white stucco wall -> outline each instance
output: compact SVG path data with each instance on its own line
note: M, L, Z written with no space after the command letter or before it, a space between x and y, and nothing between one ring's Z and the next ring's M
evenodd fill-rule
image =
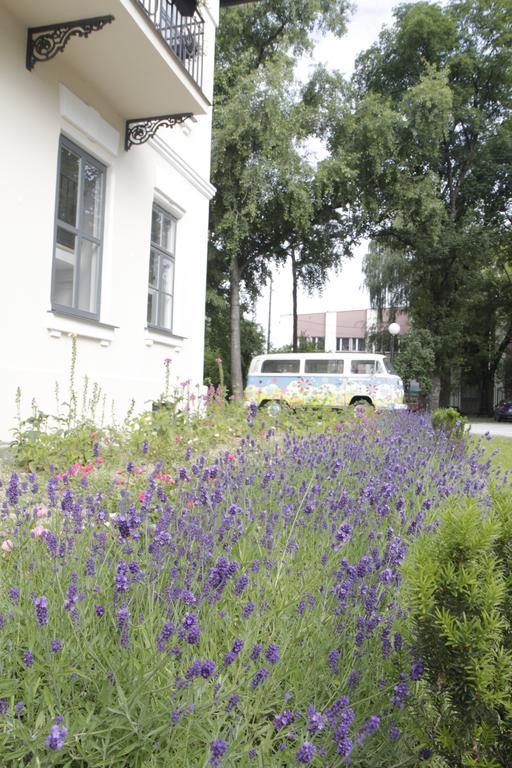
M211 119L210 113L173 129L163 129L152 142L124 151L124 119L112 110L103 96L66 65L65 54L48 65L38 64L31 73L25 67L26 28L16 17L0 6L0 103L3 115L0 125L0 387L0 441L9 439L14 425L16 388L22 388L23 416L29 415L32 398L46 413L55 413L55 385L58 381L62 400L67 400L71 349L70 333L77 336L77 379L79 391L84 376L99 384L107 397L107 416L114 401L117 418L122 420L133 397L141 410L163 390L165 358L172 358L171 370L175 381L192 380L194 387L202 382L208 207L213 191L209 179ZM100 323L92 323L51 312L51 282L59 136L65 135L107 166L107 176ZM146 317L151 211L155 200L178 218L176 247L173 337L146 329ZM208 50L205 83L212 83L214 20L206 13Z

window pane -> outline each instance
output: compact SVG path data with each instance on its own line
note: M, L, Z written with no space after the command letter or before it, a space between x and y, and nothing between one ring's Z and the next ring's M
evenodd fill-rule
M169 294L173 294L173 281L174 265L172 260L168 258L161 257L161 265L160 282L159 289Z
M300 360L296 359L289 360L283 359L269 359L262 362L261 373L299 373L300 369Z
M97 313L97 295L98 279L99 257L99 246L91 241L82 240L80 250L80 262L78 292L78 309L93 313Z
M152 212L152 217L151 240L152 242L160 246L161 240L161 215L157 208L153 207Z
M155 290L149 289L148 294L147 316L147 320L148 324L155 326L157 325L157 295Z
M162 228L161 237L162 235L161 246L170 253L174 253L174 239L175 221L171 217L163 215L162 218Z
M360 351L365 351L365 339L363 338L358 338L357 341L358 341L358 345L357 350Z
M305 360L305 372L312 374L343 374L343 360L332 359L330 360Z
M151 249L150 255L149 276L149 285L154 287L158 287L158 253Z
M369 375L373 375L375 372L376 361L372 360L351 360L351 372L357 374Z
M342 350L343 351L349 351L349 342L350 342L349 338L344 337L339 339L340 344L338 348Z
M77 226L77 208L79 176L80 158L62 145L60 156L60 168L58 198L58 219L73 226Z
M86 234L99 239L101 232L102 198L103 174L100 169L84 161L83 168L83 203L82 224L81 229Z
M76 260L76 236L58 226L57 231L57 238L54 262L54 279L52 301L56 304L73 307L74 280Z
M169 295L161 293L159 296L159 327L171 330L172 326L172 297Z

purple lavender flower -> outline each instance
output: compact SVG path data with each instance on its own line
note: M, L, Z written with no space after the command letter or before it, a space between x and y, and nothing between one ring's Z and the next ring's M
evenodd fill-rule
M8 709L8 701L5 699L0 699L0 715L2 715L2 716L6 714Z
M57 751L61 750L64 745L68 732L65 726L53 725L48 736L46 740L46 745L49 749L53 751Z
M221 739L213 740L210 745L210 749L212 754L212 760L220 758L224 755L228 748L228 744L225 740Z
M245 619L249 618L249 617L255 609L255 604L251 601L249 601L244 607L243 613L242 614L242 618Z
M265 657L270 663L275 664L279 661L280 658L278 646L274 643L270 643L265 655Z
M250 657L252 661L257 661L263 649L263 648L262 644L258 643L256 643L253 648L251 652Z
M325 724L325 719L320 712L316 711L313 705L309 706L307 711L308 715L308 726L307 730L312 735L321 731Z
M313 760L315 752L315 748L313 744L306 741L300 747L296 754L296 759L297 763L302 764L309 764Z
M36 598L34 602L36 614L37 623L41 626L48 624L48 602L46 596L42 596Z
M411 666L410 674L410 678L412 681L416 681L420 679L424 672L424 667L423 663L419 660L414 660Z
M15 714L17 717L21 717L23 713L25 706L24 701L20 701L16 703L15 708Z
M292 714L291 710L286 710L282 713L274 716L273 722L275 729L280 729L286 727L292 723L293 723L294 719L293 712Z
M58 639L55 639L51 641L51 650L53 653L57 653L61 651L63 646L62 642Z
M17 605L19 601L20 593L19 589L15 587L13 587L9 589L8 594L9 598L14 605Z
M226 706L226 712L229 713L232 709L236 707L240 700L240 696L238 694L234 694L229 700L227 705Z
M34 657L32 653L28 650L26 650L23 655L23 662L27 668L32 666L34 661Z
M395 725L394 725L389 728L389 736L390 740L395 741L399 739L401 734L400 728Z
M269 671L265 667L261 667L254 676L251 681L251 686L255 689L265 680L269 677Z
M207 660L202 663L200 672L201 676L206 679L212 676L216 666L214 660Z
M104 605L100 604L99 604L95 606L95 611L97 616L100 617L104 616L105 612L105 608Z

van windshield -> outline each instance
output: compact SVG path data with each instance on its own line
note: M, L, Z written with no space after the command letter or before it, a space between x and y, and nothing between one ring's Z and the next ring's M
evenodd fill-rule
M397 375L397 372L393 364L390 359L386 358L383 358L383 362L386 370L389 374Z

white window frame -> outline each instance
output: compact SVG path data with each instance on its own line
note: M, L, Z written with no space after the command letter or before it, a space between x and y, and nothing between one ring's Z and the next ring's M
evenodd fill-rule
M156 281L155 285L150 282L151 270L149 261L148 270L148 292L146 316L147 328L171 334L173 333L174 319L175 280L176 260L175 254L176 246L176 233L178 222L177 217L171 213L154 199L151 211L150 259L154 252L158 258ZM156 210L161 217L167 218L172 223L173 234L171 246L171 250L164 248L161 242L157 243L153 239L153 214ZM172 262L172 280L171 293L162 289L162 263L165 258ZM164 295L169 296L171 301L170 323L168 327L161 321L161 302ZM156 300L155 316L156 322L152 321L150 309L150 295Z

